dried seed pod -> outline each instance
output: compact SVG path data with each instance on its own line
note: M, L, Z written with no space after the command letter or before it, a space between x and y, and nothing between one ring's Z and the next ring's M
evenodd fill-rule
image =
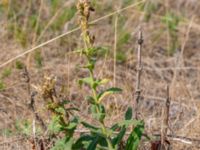
M77 3L77 8L79 12L80 18L79 22L81 27L84 39L86 44L88 48L92 46L94 44L94 40L95 40L94 36L91 36L88 27L89 29L89 22L90 12L93 11L94 11L94 9L91 5L91 3L87 0L79 0L78 5Z
M45 80L41 88L41 95L42 95L44 99L51 99L53 102L53 97L57 96L56 95L55 91L56 77L51 75L52 76L45 76L44 78Z

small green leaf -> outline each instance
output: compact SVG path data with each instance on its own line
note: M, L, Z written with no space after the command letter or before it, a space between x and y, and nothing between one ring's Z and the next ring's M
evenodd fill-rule
M90 77L86 77L88 78L83 78L78 81L78 82L80 86L81 88L83 84L90 85L88 86L92 86L94 82L92 78Z
M132 109L133 108L129 107L126 112L125 116L125 120L131 120L132 118Z
M81 136L74 144L72 148L74 150L80 150L81 148L85 148L86 145L88 147L90 141L91 141L95 138L93 136L89 135L81 135Z
M101 122L103 122L106 115L105 109L104 106L99 104L97 105L93 104L95 105L91 105L91 109L92 115L93 117ZM97 111L98 108L99 111Z
M64 100L60 103L63 105L71 103L71 101L69 100Z
M122 92L123 91L119 88L112 87L114 88L110 88L104 91L99 94L98 95L97 97L98 99L99 104L105 96L116 93Z
M64 110L69 111L79 111L79 109L74 107L70 107L72 108L67 108Z
M110 129L114 131L115 131L120 128L122 128L117 124L119 123L117 123L113 125Z
M95 64L90 64L92 63L88 64L85 66L82 67L85 68L86 68L90 70L91 71L93 71L95 66L93 65Z
M112 143L114 147L115 146L116 147L119 143L120 145L120 143L122 140L126 132L126 128L124 127L123 127L115 138L112 139Z
M105 108L103 105L100 105L99 108L100 111L99 118L98 118L100 122L103 122L105 118L106 115Z
M54 147L50 149L53 150L71 150L72 149L73 141L74 141L72 137L68 138L69 137L64 137L64 138L57 141L56 142Z
M142 137L142 135L144 131L144 123L142 122L141 124L137 125L131 133L129 137L128 138L126 145L126 148L124 149L129 150L137 150L138 147Z
M108 83L110 80L108 79L104 79L100 80L100 83L98 84L102 84L100 85Z
M104 147L106 149L108 146L108 144L105 137L98 136L100 137L99 138L98 145ZM100 148L100 150L101 150L101 149Z
M103 79L101 80L100 78L99 80L95 80L95 82L94 82L92 87L95 89L99 86L105 84L109 82L109 80L107 79Z
M64 108L63 107L59 107L55 109L56 112L60 114L65 115L66 112Z
M48 129L51 134L55 134L60 132L61 131L61 127L62 127L59 122L60 120L59 121L59 116L53 116L51 121L48 127Z
M129 126L133 126L131 125L138 126L136 125L141 124L141 121L137 120L125 120L121 121L117 124L121 127L125 126L127 128Z
M83 78L78 81L81 88L83 84L89 85L91 88L95 89L99 86L108 82L108 79L98 80L96 80L90 77L86 77L88 78Z
M81 122L83 126L91 130L98 130L99 128L90 124L86 122L83 121Z
M90 47L92 48L88 48L87 51L87 55L91 57L90 58L94 57L96 55L97 51L98 50L94 47Z
M105 138L106 136L103 132L102 134L102 130L98 127L92 125L88 123L81 121L83 122L81 122L83 126L89 129L92 134L96 134L101 137Z
M94 118L98 119L97 108L96 104L92 105L91 104L90 108L93 118Z
M95 150L98 143L99 137L98 135L96 138L95 136L95 140L94 138L88 147L87 150Z
M74 128L75 130L77 126L77 122L71 122L68 124L69 125L64 128L67 129L69 131L74 131Z
M96 57L105 57L106 55L107 53L108 55L109 49L108 47L97 47L97 50Z

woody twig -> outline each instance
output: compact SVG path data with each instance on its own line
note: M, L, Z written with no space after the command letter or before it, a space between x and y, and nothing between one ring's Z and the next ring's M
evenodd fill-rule
M167 137L167 133L169 126L169 117L170 103L170 99L171 101L169 91L169 86L167 86L167 96L165 105L162 111L162 116L163 122L162 120L161 135L161 150L167 150L170 143L168 141Z
M135 118L138 119L138 104L141 97L141 91L140 84L141 80L142 66L142 61L141 54L143 42L143 38L142 31L140 28L138 42L137 57L137 70L136 83L135 98L134 106L135 114Z

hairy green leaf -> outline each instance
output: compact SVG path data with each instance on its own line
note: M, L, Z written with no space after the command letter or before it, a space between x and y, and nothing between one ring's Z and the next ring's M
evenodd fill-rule
M86 77L88 78L83 78L78 81L79 84L82 88L83 83L84 84L88 85L92 87L93 83L94 83L93 79L90 77Z
M91 109L92 115L93 117L101 122L103 122L106 115L105 108L103 105L97 104L93 104L95 105L91 105Z
M95 138L93 136L89 135L85 134L87 135L81 135L81 136L74 144L72 148L74 149L72 150L81 150L79 149L84 148L88 147L89 143L90 145L90 141L91 141Z
M60 120L59 121L59 116L53 116L51 121L48 127L49 132L52 134L56 134L60 132L61 131L61 127L62 127L59 122Z
M117 147L118 143L119 145L122 140L126 132L126 128L124 127L122 127L122 128L115 138L112 139L112 143L114 147Z
M125 126L127 129L127 127L132 125L137 126L139 124L141 124L141 121L135 120L125 120L121 121L117 124L121 127Z
M131 133L129 137L128 138L126 145L126 148L124 149L129 150L137 150L138 147L141 140L142 135L144 131L144 123L142 122L141 124L137 125Z
M64 138L59 140L56 142L54 147L50 149L53 150L72 150L73 140L74 142L73 137L67 138L69 137L64 137Z
M94 138L88 147L87 150L95 150L98 143L99 137L100 136L98 136Z
M105 96L116 93L122 92L123 91L119 88L112 87L114 88L110 88L104 91L103 90L100 94L99 93L97 97L99 104Z
M95 130L99 130L99 128L90 124L86 122L83 121L81 122L83 126L89 129L94 131Z
M131 120L132 118L132 109L133 108L129 107L128 108L125 115L125 120Z

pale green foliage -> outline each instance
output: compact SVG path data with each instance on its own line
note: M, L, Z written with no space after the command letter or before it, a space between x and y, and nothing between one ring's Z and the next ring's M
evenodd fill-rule
M9 137L13 135L13 131L10 129L7 128L5 129L0 130L0 135L5 137Z
M32 133L32 123L30 121L26 120L17 120L15 124L15 127L18 133L26 136L30 136Z
M0 81L0 91L4 90L6 86L5 87L5 83L1 80Z
M178 26L181 20L181 18L172 12L168 12L164 15L166 16L163 16L162 21L166 26L168 30L170 38L170 44L168 48L168 53L169 55L173 55L176 51L176 49L177 49L179 45L178 40Z
M2 74L1 78L5 78L11 75L12 71L11 68L5 68L2 73Z
M16 65L16 69L20 69L19 70L24 68L24 65L21 61L17 60L15 64Z
M36 65L38 68L41 68L42 66L43 59L40 51L36 51L34 57Z

